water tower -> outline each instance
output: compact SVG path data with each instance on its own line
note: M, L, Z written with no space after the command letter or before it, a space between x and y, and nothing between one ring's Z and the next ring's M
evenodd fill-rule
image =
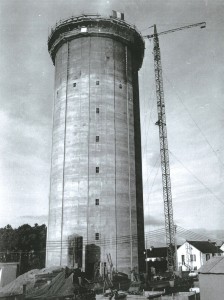
M114 269L128 274L134 269L138 272L144 268L144 230L140 124L138 71L141 66L144 54L144 42L140 34L134 26L128 24L120 18L111 17L107 18L97 15L82 15L78 17L72 17L57 24L49 36L48 47L55 69L54 112L52 148L52 160L46 262L47 267L55 265L79 266L86 270L93 270L97 263L108 266L108 255L112 260Z

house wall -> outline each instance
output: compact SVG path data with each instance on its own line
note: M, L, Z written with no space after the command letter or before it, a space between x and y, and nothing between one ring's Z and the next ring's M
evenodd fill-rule
M196 270L200 268L203 263L203 259L202 254L199 250L194 247L195 246L190 245L191 249L189 252L190 254L195 255L196 255L196 261L191 261L190 264L187 263L188 260L187 257L186 243L185 243L180 247L179 247L177 251L178 261L178 268L182 267L182 271L186 271L189 269L183 264L182 263L182 255L184 255L185 261L185 263L189 265L190 265L191 269L196 269Z
M224 279L224 274L199 274L200 292L200 299L203 300L223 300L224 296L224 283L223 285Z
M0 263L0 287L2 287L6 285L16 279L18 264L19 263Z
M189 250L188 255L196 255L196 260L191 262L189 258L189 262L191 263L188 263L187 254L187 249L186 244L188 244L189 246L189 243L184 243L183 245L179 247L177 251L178 261L178 269L182 268L182 271L187 271L190 269L186 267L186 266L182 264L182 255L186 256L185 257L185 263L191 267L191 270L198 270L201 266L205 264L207 260L208 260L214 256L214 254L210 253L203 253L196 248L194 246L190 245L190 251ZM217 255L216 253L215 256ZM209 255L209 259L208 257Z

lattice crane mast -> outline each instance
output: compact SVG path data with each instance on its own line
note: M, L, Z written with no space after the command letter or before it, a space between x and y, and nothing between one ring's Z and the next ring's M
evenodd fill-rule
M169 161L168 142L167 138L166 117L165 111L164 92L163 86L162 71L161 56L158 36L161 35L170 33L199 26L202 28L206 28L206 23L202 22L173 29L157 33L156 25L154 25L154 34L143 36L146 38L153 38L154 46L153 50L154 58L154 66L156 87L157 107L158 116L158 120L156 123L159 127L160 152L161 160L162 178L163 192L164 208L165 222L165 226L167 249L167 262L168 270L172 272L177 270L176 258L175 249L175 228L173 218L173 213L172 198L171 187L170 170Z

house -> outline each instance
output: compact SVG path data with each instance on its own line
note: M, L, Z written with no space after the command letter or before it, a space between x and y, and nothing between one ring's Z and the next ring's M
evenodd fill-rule
M157 274L161 272L165 272L167 268L167 247L152 247L149 249L147 249L146 257L147 263L148 272L150 275L151 276Z
M224 253L224 244L223 242L220 248Z
M167 247L152 247L149 249L147 249L147 261L154 261L158 260L156 261L166 260L167 258Z
M198 271L199 275L200 295L200 299L203 300L223 300L224 296L224 256L220 256L222 257L214 257L212 258L203 265Z
M222 250L213 243L209 241L186 241L183 245L179 247L177 251L178 265L178 269L183 270L181 271L197 270L202 266L212 257L215 256L221 256L223 252Z
M2 287L6 285L16 279L18 273L18 269L19 263L17 262L8 262L4 263L0 262L0 287Z

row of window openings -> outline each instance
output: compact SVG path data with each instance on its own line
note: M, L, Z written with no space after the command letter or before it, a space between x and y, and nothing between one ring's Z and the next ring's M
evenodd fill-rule
M76 87L77 85L77 83L73 83L73 87ZM122 89L122 84L119 84L119 88ZM99 85L99 81L96 81L96 85ZM59 90L58 92L57 90L57 96L58 94Z
M95 233L95 240L99 240L100 236L100 235L99 233ZM97 205L98 207L99 203L99 199L95 199L95 205ZM96 136L96 142L99 142L99 136ZM99 173L99 167L96 167L96 173ZM99 113L99 108L96 108L96 113ZM96 81L96 85L99 85L99 81ZM73 83L73 87L76 87L76 83ZM119 87L122 88L122 87L123 86Z
M196 261L196 255L194 254L190 254L190 262ZM183 255L181 256L182 264L182 265L185 264L185 255ZM210 254L206 254L206 261L210 259ZM212 256L214 256L213 253Z
M76 87L77 85L77 83L75 81L73 84L73 87ZM96 85L100 85L100 81L96 81ZM122 89L122 84L119 84L119 88Z
M191 262L196 261L196 255L195 254L191 254L190 256L190 260ZM182 257L181 255L182 265L185 264L185 255L182 255Z
M96 108L96 112L98 115L100 111L98 107ZM58 92L57 93L58 95Z
M100 234L99 233L95 233L95 240L99 240L100 236ZM99 205L99 199L95 199L95 205Z

